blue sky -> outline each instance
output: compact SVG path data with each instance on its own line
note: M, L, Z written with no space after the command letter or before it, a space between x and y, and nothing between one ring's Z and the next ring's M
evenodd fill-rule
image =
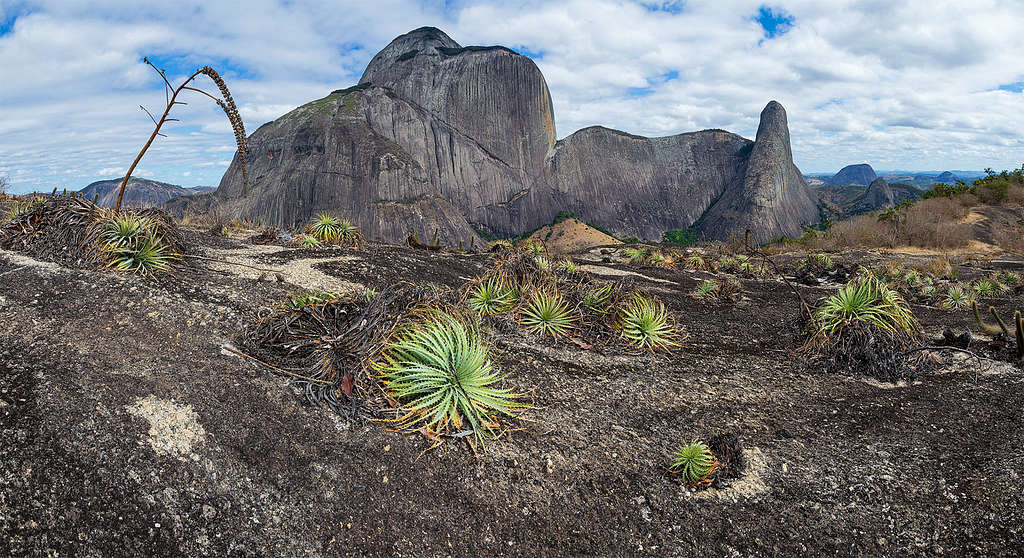
M979 0L970 2L856 0L763 2L740 0L647 0L479 1L383 0L348 2L253 0L240 10L235 2L185 0L164 2L58 0L0 2L0 174L7 174L17 191L79 188L94 180L120 177L152 129L140 104L159 112L164 101L159 77L141 62L148 55L176 79L207 63L224 74L250 132L294 107L356 82L369 59L395 36L426 24L440 27L461 44L506 45L536 60L552 91L559 138L592 124L648 135L667 135L708 128L724 128L753 138L760 109L773 98L788 110L796 163L806 173L835 171L846 164L868 162L880 169L940 170L1019 167L1024 158L1024 47L1017 38L1024 25L1024 3ZM172 124L149 152L135 174L183 185L216 185L235 149L229 125L214 104L195 96L173 114L182 122Z

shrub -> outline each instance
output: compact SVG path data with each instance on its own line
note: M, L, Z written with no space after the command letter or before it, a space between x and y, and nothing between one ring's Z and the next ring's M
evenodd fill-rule
M634 345L642 349L652 349L667 348L678 344L678 335L663 304L658 299L634 293L629 303L622 308L618 317L617 324L622 337Z
M501 279L494 277L489 277L476 285L471 292L468 300L471 308L481 315L493 315L509 309L515 302L515 292Z
M404 330L385 348L382 361L376 365L381 375L385 390L408 411L398 422L404 427L424 427L430 432L443 434L453 429L461 429L466 421L478 441L497 435L500 416L514 417L524 405L518 401L519 395L506 388L495 387L503 379L494 372L490 357L490 349L476 326L466 321L447 314L437 313L424 321Z
M674 450L670 464L670 471L680 475L685 484L692 486L707 482L709 476L715 469L717 461L707 444L701 441L694 440L688 444L680 445Z
M575 320L572 312L559 294L542 291L537 291L532 295L527 303L522 309L520 319L521 323L526 330L536 334L549 335L556 337L567 335L575 326Z
M689 246L697 243L698 238L696 230L692 228L688 228L686 229L679 229L669 230L663 233L663 240L668 243L675 244L682 246Z
M356 246L360 243L362 238L359 229L346 219L341 219L327 212L323 212L316 215L306 229L306 235L312 237L324 244L330 244L334 243L352 246Z

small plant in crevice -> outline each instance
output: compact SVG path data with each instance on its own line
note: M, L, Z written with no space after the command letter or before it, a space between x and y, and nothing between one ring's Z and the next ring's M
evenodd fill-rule
M476 324L472 321L438 311L428 315L422 320L405 328L386 344L380 360L375 364L385 391L400 405L405 414L394 421L403 429L424 428L429 436L436 437L467 428L481 445L486 438L494 438L500 434L503 419L516 417L525 407L520 395L508 388L498 387L504 378L496 373L490 355L490 348Z
M538 290L529 297L520 312L520 322L523 328L532 333L540 335L548 335L554 337L561 337L567 335L574 329L576 320L574 313L560 294L542 290Z
M503 279L492 276L478 282L470 291L468 298L468 304L474 311L481 315L488 316L500 313L509 309L515 304L516 298L515 292Z
M673 451L669 467L670 471L679 475L682 481L689 486L697 486L710 484L709 476L713 473L717 465L717 461L711 450L704 441L694 440L689 443L680 445Z
M620 310L616 320L616 324L621 336L629 343L641 349L665 349L679 345L679 335L668 314L663 303L656 298L634 293L629 301Z

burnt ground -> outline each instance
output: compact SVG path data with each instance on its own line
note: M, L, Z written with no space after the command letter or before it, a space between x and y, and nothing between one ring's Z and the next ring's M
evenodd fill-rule
M604 276L632 271L637 286L661 296L689 336L683 348L670 355L601 354L568 344L549 345L517 333L496 334L497 360L512 386L531 395L535 406L521 430L494 442L479 456L454 443L424 454L428 440L370 424L345 422L323 408L311 407L279 376L221 349L262 309L274 308L298 288L286 272L283 282L203 267L158 280L58 267L0 251L0 554L15 556L542 556L1019 555L1024 547L1024 384L1021 369L944 353L942 365L909 384L895 385L800 365L792 352L801 343L798 298L779 281L742 280L746 296L738 303L693 300L686 295L704 275L689 271L600 262L600 255L578 258ZM342 250L261 252L248 260L283 271L289 262L324 258L310 267L343 285L381 286L401 280L457 285L485 269L489 256L439 254L370 244L365 251ZM727 430L741 437L749 463L746 475L723 487L691 493L665 470L670 450L676 444ZM970 312L913 306L929 335L972 327ZM219 257L250 247L218 238L206 251ZM1020 297L991 300L1007 315ZM809 300L827 293L827 287L799 287ZM835 256L860 262L878 254L852 253Z

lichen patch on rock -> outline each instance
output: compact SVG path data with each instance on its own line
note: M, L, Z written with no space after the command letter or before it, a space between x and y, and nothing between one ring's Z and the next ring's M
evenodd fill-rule
M125 407L128 413L147 420L150 425L148 432L148 442L157 454L179 457L187 457L205 438L205 431L198 420L198 416L190 406L179 405L171 401L159 399L154 395L139 399L132 405Z

